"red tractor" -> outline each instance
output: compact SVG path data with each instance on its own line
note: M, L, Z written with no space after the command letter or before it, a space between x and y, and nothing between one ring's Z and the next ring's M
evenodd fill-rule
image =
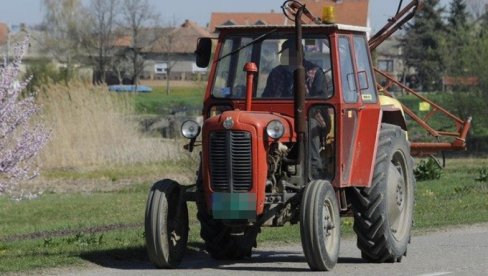
M167 179L157 182L150 191L146 209L145 232L149 259L159 268L173 268L178 266L186 249L189 229L186 201L196 201L202 236L208 253L215 259L240 259L250 256L261 227L300 223L301 240L305 257L312 270L331 270L337 262L339 253L341 216L353 214L358 247L364 259L374 262L397 262L406 254L412 227L415 183L411 150L415 152L465 147L464 140L470 123L455 120L458 130L454 143L409 143L405 113L414 117L394 98L378 94L387 90L376 84L370 51L413 15L419 3L415 1L397 14L383 30L368 41L366 28L324 22L313 17L305 6L296 1L286 1L283 6L284 14L295 22L295 26L224 26L219 28L218 44L214 47L210 38L200 38L197 48L197 65L206 67L213 51L213 58L203 108L203 127L192 121L182 124L182 134L191 141L185 148L192 151L201 132L201 161L196 185L184 186ZM301 24L307 17L312 24ZM433 135L444 135L431 129Z

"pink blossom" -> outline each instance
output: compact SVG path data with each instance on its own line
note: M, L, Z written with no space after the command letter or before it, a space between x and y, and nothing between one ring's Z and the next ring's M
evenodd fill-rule
M20 181L25 181L38 175L37 169L33 163L33 159L47 142L49 137L49 132L41 122L33 122L34 116L38 114L40 110L35 101L34 96L22 96L21 93L25 88L29 81L19 81L21 61L28 47L28 37L24 42L16 46L14 52L15 59L0 70L0 194L15 195L20 193L15 189Z

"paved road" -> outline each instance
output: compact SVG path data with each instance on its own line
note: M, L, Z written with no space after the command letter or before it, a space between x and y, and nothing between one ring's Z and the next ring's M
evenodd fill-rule
M409 246L408 255L401 263L389 264L372 264L363 262L353 239L342 239L341 244L340 259L333 271L326 274L331 275L420 275L424 276L445 275L488 275L488 224L466 226L415 236ZM96 275L217 275L252 275L264 273L271 275L280 275L284 274L293 275L303 274L310 275L310 271L303 255L300 244L267 248L259 248L255 250L252 258L241 262L229 262L215 261L202 252L191 252L184 259L180 270L157 270L148 263L138 262L113 262L103 267L99 266L80 271L52 271L47 274Z

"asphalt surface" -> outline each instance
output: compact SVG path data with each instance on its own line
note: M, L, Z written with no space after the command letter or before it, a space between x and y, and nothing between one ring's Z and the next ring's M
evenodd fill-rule
M402 263L390 263L378 264L366 263L361 259L359 251L356 247L354 238L342 239L339 261L333 270L326 275L420 275L424 276L451 275L488 275L488 223L470 226L463 226L414 236L408 250L408 256L403 258ZM142 262L113 261L80 270L76 268L65 270L50 271L45 274L54 275L58 274L67 275L211 275L252 275L265 273L269 275L280 275L285 274L292 275L320 273L310 271L303 254L300 244L266 247L258 247L251 258L240 262L226 262L213 260L204 252L191 251L185 256L180 269L172 270L163 270L155 269L150 263Z

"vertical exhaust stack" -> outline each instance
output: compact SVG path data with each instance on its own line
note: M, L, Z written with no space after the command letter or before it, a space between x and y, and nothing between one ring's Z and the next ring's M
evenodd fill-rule
M246 79L246 111L251 111L252 104L254 81L254 74L258 72L258 68L254 62L250 62L246 63L243 69L246 73L247 74Z
M295 16L295 22L296 40L295 44L296 50L296 69L294 72L294 98L295 120L295 130L297 137L298 152L297 157L297 163L302 164L302 176L305 176L305 165L306 149L305 145L306 135L305 106L305 70L303 64L303 48L301 44L302 34L301 17L305 9L305 6L301 6L298 10Z

